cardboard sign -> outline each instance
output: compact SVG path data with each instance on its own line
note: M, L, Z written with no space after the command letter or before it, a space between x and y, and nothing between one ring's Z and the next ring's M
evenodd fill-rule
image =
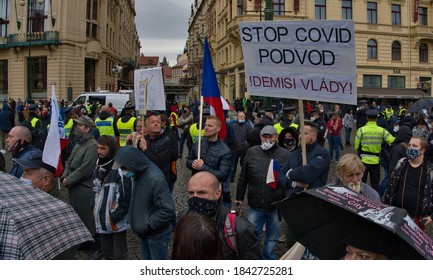
M164 83L163 84L162 67L155 67L157 68L135 70L134 73L135 104L135 109L142 111L144 110L148 111L159 110L166 110L165 98Z
M246 81L249 94L261 96L287 98L348 104L356 104L357 89L356 84L356 63L354 21L276 21L240 22L240 32L246 75Z

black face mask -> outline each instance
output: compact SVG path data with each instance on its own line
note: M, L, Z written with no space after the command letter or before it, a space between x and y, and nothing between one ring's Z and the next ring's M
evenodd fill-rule
M294 139L285 139L284 141L285 145L290 146L292 146L294 143Z
M211 217L211 218L215 216L218 208L219 203L218 200L210 200L197 197L192 197L188 199L188 204L189 210L195 212L206 215L206 216Z
M10 151L13 157L14 157L18 154L21 149L24 149L28 147L29 145L30 144L26 141L21 139L19 139L13 146Z

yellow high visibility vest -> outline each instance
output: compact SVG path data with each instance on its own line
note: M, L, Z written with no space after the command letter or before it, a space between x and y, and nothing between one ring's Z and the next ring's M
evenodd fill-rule
M103 120L98 117L97 117L95 121L95 124L100 133L100 135L104 135L115 136L113 122L114 124L114 120L113 117L108 117L107 119Z
M128 122L124 123L121 121L121 117L117 122L117 126L119 133L119 139L120 145L121 147L125 145L126 143L127 136L133 132L134 132L134 123L136 119L135 117L131 117Z
M381 127L377 126L376 121L368 121L366 125L358 129L356 134L355 141L355 151L359 151L362 162L369 164L379 164L380 160L380 155L382 148L382 143L383 141L389 145L393 142L395 138L385 129Z
M67 138L69 137L73 124L73 120L74 119L70 118L67 124L64 125L65 133Z
M193 143L197 141L198 139L199 134L199 130L197 126L199 124L197 123L193 124L192 124L189 129L189 132L191 136ZM204 134L204 129L202 129L202 137L203 137L205 133Z

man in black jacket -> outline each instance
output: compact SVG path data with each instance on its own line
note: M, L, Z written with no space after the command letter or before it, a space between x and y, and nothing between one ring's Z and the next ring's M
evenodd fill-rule
M161 119L160 115L151 115L146 120L146 125L148 133L144 136L145 141L141 140L143 139L140 135L139 149L143 151L147 158L149 158L154 164L160 168L167 180L167 182L170 182L171 170L170 166L171 162L172 147L170 138L169 138L164 134L162 132L161 123Z
M225 207L221 198L222 190L217 178L210 172L203 171L195 174L190 179L188 183L188 211L194 211L210 217L216 224L220 237L223 241L224 254L226 259L238 260L255 260L262 259L262 254L260 244L255 227L244 217L237 216L234 223L235 227L234 233L237 245L236 248L232 248L229 244L224 232L225 225L230 208Z
M248 150L242 163L242 167L237 186L236 200L239 205L243 200L248 186L248 219L255 225L260 239L261 237L263 225L266 225L266 237L263 246L263 255L264 259L272 260L276 258L274 250L278 242L280 234L281 225L277 207L271 204L284 199L284 189L278 186L275 174L286 161L290 152L277 144L278 135L276 129L270 125L266 125L260 132L261 145L254 146ZM269 177L273 177L272 181Z
M186 163L187 167L194 174L200 171L206 171L210 172L216 176L219 182L223 183L228 179L230 174L232 157L230 149L227 146L219 137L219 132L221 128L221 121L215 116L208 116L205 125L205 136L201 141L200 158L198 158L198 141L194 143L190 152Z

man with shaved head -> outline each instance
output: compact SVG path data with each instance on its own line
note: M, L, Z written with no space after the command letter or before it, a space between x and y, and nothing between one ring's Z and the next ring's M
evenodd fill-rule
M224 254L226 259L262 259L262 254L259 239L255 228L245 217L237 216L234 221L235 228L233 233L237 244L236 247L229 245L229 238L226 238L225 230L227 231L225 224L230 223L227 217L230 209L225 206L221 198L222 191L221 186L216 176L206 170L193 174L188 183L188 211L193 211L210 217L216 224L220 237L223 241Z
M25 126L16 126L11 129L5 141L6 146L7 150L11 152L13 159L28 159L38 152L40 152L40 150L36 148L31 145L32 137L30 130ZM10 174L18 178L20 178L23 173L23 168L17 162L13 161L12 168L9 173Z

